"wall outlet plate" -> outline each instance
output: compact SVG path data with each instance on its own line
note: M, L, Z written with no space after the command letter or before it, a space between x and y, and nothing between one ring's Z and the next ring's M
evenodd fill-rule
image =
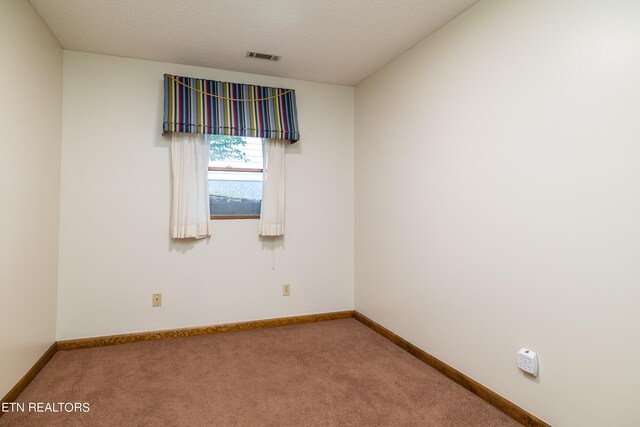
M155 293L153 294L152 295L152 307L160 307L162 304L162 294L160 293Z
M530 374L534 377L538 375L538 360L537 353L531 350L525 348L521 348L518 353L518 368Z
M284 283L282 287L282 295L285 296L290 296L290 286L292 286L288 283Z

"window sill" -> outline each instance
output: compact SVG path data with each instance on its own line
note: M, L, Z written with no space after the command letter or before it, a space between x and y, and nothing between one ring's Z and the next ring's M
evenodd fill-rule
M250 215L222 215L218 216L210 216L210 220L220 220L239 219L260 219L260 216Z

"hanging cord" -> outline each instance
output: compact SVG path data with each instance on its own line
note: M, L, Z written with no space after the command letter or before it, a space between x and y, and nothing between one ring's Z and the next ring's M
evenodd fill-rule
M283 96L288 93L294 91L291 89L286 90L279 94L268 97L253 99L243 99L231 98L209 93L205 91L196 88L188 85L180 81L173 76L169 74L165 75L177 83L189 89L205 95L229 101L246 102L255 102L267 100L272 99Z
M272 270L275 270L275 239L272 239Z

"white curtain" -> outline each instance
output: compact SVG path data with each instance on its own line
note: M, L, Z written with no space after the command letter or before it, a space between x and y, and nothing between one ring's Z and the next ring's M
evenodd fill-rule
M199 239L210 236L209 220L210 214L208 184L208 167L210 146L206 135L187 133L174 133L172 135L172 159L173 191L171 229L171 237L176 239L191 238Z
M284 235L285 182L285 143L289 141L278 139L267 139L263 141L263 159L264 163L263 182L263 186L259 234L263 236L279 236Z

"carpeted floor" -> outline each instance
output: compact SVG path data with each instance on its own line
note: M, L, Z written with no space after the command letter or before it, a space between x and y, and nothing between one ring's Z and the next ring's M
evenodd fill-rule
M17 402L29 403L88 402L91 410L85 413L5 413L0 419L0 426L128 426L139 425L162 426L510 426L518 424L493 407L353 319L345 319L276 328L59 352L53 358L20 396Z

